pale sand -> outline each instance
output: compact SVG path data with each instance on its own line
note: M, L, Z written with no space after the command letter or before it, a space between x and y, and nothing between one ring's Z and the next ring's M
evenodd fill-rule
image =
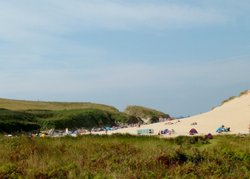
M181 119L179 123L177 120L170 121L175 124L170 125L166 122L154 123L156 124L142 125L140 128L136 127L120 129L113 131L108 131L108 134L118 133L122 133L137 134L137 129L148 129L146 128L154 129L154 135L157 135L160 130L169 129L174 129L175 133L176 134L170 136L188 135L191 128L195 128L198 131L199 135L204 135L209 133L216 134L216 129L222 125L226 127L230 127L231 131L229 134L245 134L249 133L250 117L250 90L248 93L240 97L238 97L216 108L209 112L187 118ZM194 121L198 125L191 125ZM169 135L161 135L163 136L170 137ZM98 134L102 134L106 132L101 132Z

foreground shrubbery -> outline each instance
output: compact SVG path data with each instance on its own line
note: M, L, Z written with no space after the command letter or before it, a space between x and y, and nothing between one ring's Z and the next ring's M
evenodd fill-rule
M238 137L240 136L217 136L208 142L201 137L179 137L172 139L162 139L154 137L138 137L127 135L99 136L94 136L88 135L75 138L66 137L62 138L39 138L17 137L10 138L0 137L0 178L15 178L19 177L28 178L90 178L95 177L103 178L107 177L114 178L169 178L173 177L192 178L206 178L210 177L219 178L250 178L250 136Z

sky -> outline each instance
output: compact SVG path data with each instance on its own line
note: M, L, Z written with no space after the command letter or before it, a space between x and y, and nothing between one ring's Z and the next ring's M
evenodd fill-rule
M160 110L173 116L182 116L193 115L208 111L213 107L219 105L221 101L240 92L250 88L250 0L232 0L129 0L45 0L41 1L27 0L0 0L0 97L4 98L46 101L64 101L91 102L111 105L123 111L127 105L140 105Z

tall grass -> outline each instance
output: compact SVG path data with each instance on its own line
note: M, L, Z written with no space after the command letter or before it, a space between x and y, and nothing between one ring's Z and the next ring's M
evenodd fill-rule
M101 136L87 135L75 138L68 137L60 138L39 138L17 137L10 138L0 137L0 178L94 178L92 177L101 178L250 178L250 136L241 137L237 136L217 136L208 142L201 137L179 137L172 139L162 139L155 137L136 136L125 135Z

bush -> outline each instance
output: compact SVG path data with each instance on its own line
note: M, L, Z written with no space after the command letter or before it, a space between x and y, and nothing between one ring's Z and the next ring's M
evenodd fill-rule
M173 139L164 139L155 137L124 135L120 135L103 136L87 135L74 138L69 137L55 138L38 138L18 137L8 138L0 135L0 178L84 178L88 177L113 178L212 178L250 178L250 151L249 147L250 139L250 135L243 138L235 136L216 136L208 143L204 145L202 138L188 137L181 137Z

